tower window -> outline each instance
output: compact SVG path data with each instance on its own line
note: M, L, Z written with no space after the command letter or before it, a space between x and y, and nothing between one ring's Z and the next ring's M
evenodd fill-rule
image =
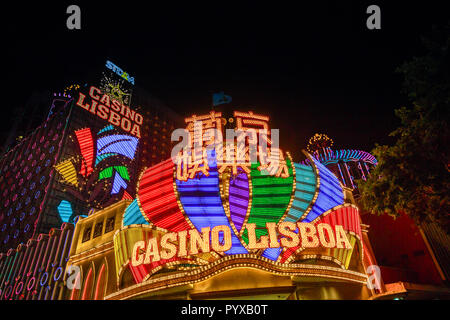
M85 242L90 240L92 228L90 225L89 227L85 228L83 235L82 242Z
M95 226L94 231L93 238L95 238L101 235L102 234L103 226L103 221L98 223Z

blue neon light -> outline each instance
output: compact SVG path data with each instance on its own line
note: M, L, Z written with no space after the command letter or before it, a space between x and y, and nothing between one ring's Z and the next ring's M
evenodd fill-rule
M113 125L109 125L105 127L98 132L97 135L99 135L104 132L109 131L114 129L114 126Z
M135 154L138 142L138 138L126 135L111 135L107 136L97 139L97 157L107 153L116 153L127 157L133 160Z
M116 156L118 154L114 153L105 153L100 155L99 154L96 158L96 161L95 166L99 165L97 164L99 163L105 159L112 156Z
M62 221L68 223L73 213L72 207L70 202L66 200L62 200L58 206L57 209L59 213L59 215Z
M184 181L176 181L177 187L184 210L190 220L199 232L203 228L208 227L213 228L220 225L226 225L232 230L227 217L225 213L220 195L219 180L214 150L207 150L208 156L209 176L205 176L203 173L199 173L198 177ZM232 248L225 253L227 254L239 254L248 253L234 233L232 233ZM220 234L219 241L223 240L222 234Z
M304 213L310 204L313 199L314 195L316 191L316 177L313 168L310 166L294 163L295 168L296 172L296 188L292 205L284 221L292 222L296 222Z
M111 194L118 194L122 188L125 189L127 188L127 184L126 182L117 171L115 171L114 178L113 186L112 189Z
M127 72L125 72L120 68L110 61L108 59L106 62L106 67L111 70L119 76L125 79L129 82L134 85L135 84L134 79L134 77L130 77Z
M312 221L327 211L334 207L344 203L344 197L343 190L337 177L328 169L318 161L312 157L313 161L319 172L320 183L318 196L311 210L303 221L304 222L310 222Z
M149 224L145 218L143 216L140 210L139 206L136 198L126 209L124 214L123 221L123 225L126 226L134 224Z

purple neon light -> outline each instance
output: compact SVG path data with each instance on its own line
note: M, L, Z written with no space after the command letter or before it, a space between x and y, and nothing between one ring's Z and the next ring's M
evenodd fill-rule
M107 153L115 153L120 154L129 158L134 159L135 154L138 142L138 139L134 137L126 135L110 135L97 139L97 157Z
M125 189L127 188L127 184L117 171L116 171L114 176L114 180L112 189L111 194L115 194L119 193L122 188Z
M209 175L207 176L200 172L197 177L185 181L176 180L177 188L180 200L183 206L185 212L194 226L200 231L205 227L213 228L219 225L226 225L230 227L229 221L225 213L220 195L219 181L219 177L215 155L215 150L207 152L208 157ZM241 243L237 236L232 232L231 236L232 240L232 247L224 253L229 254L241 254L248 253ZM219 241L223 241L223 235L219 235Z
M338 162L340 160L345 162L350 161L360 161L367 162L373 165L377 165L377 160L374 156L367 152L359 150L351 150L347 149L337 150L332 150L328 147L323 154L314 153L313 156L323 164L325 165ZM308 160L301 163L304 164L308 164Z
M229 194L230 216L238 232L240 232L241 229L246 216L249 202L249 187L247 174L240 169L241 172L234 178L230 176Z

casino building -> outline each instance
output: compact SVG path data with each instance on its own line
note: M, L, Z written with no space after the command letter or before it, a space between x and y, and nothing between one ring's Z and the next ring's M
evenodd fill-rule
M14 258L14 264L10 265L9 257L12 251L26 254L30 260L21 262L33 264L44 258L39 256L38 251L50 252L46 245L53 245L51 240L65 228L72 229L64 233L64 240L69 247L63 254L68 254L73 233L73 224L80 216L87 216L90 210L103 208L122 199L132 199L135 195L137 176L142 168L162 160L171 151L171 145L166 145L167 141L155 140L151 133L154 128L162 132L169 132L179 125L180 117L157 100L138 87L127 86L124 79L114 76L111 71L105 70L100 82L82 86L75 84L66 87L63 92L52 94L50 107L41 125L21 138L16 145L10 146L0 159L0 187L3 200L0 205L0 264L6 268L18 267L18 256ZM112 101L121 108L114 107L118 112L108 112L109 117L99 117L77 105L81 95L88 96L92 87L97 89L95 97L103 98L103 110L111 110ZM137 104L128 107L132 92ZM9 283L2 275L2 285ZM153 148L146 148L151 141ZM36 113L33 121L38 117Z
M0 191L3 200L0 206L0 252L4 252L41 234L50 232L51 228L60 228L63 223L73 223L77 216L88 214L89 210L103 208L122 199L133 199L135 195L137 176L143 167L157 163L166 158L171 149L167 139L156 139L154 132L158 130L165 138L179 123L181 118L157 100L151 97L139 88L132 88L109 70L105 70L99 84L82 86L72 84L62 92L53 94L52 101L46 120L0 158ZM133 97L139 105L128 106L133 91ZM89 111L85 108L89 104Z
M260 151L256 162L221 157L216 149L201 147L203 158L198 162L183 162L183 155L175 161L169 158L136 174L135 192L124 190L129 196L116 198L96 207L98 196L92 197L89 210L50 232L8 251L0 260L2 299L254 299L367 299L381 292L380 281L376 276L366 274L368 267L376 264L367 233L367 226L363 224L350 188L345 187L334 174L306 151L306 163L294 162L289 153L272 147L272 137L259 135L258 142L269 141L270 157L265 158ZM210 114L186 118L186 131L195 139L195 121L202 121L201 134L212 128L222 132L225 126L248 132L252 129L269 129L269 117L251 112L234 112L231 118L213 110ZM94 172L96 160L104 154L98 144L96 156L89 157L88 148L79 147L83 161L71 163L66 170L58 170L59 162L54 163L55 173L65 186L79 182L72 177ZM90 112L98 92L91 87L86 94L81 93L71 104L80 111ZM120 163L100 168L91 181L98 181L101 176L112 178L111 171L125 180L120 171ZM124 138L127 143L119 147L111 140L108 152L131 156L134 145ZM110 188L104 187L102 192L114 191L114 181ZM88 93L94 100L85 101ZM98 95L98 101L108 100ZM199 140L208 143L209 138Z
M117 79L118 69L105 71L100 85L73 86L55 97L47 120L0 159L0 189L3 199L0 211L0 300L104 300L151 299L262 299L297 300L320 299L377 299L403 297L407 294L432 293L432 297L446 297L448 290L439 286L445 269L428 269L428 277L438 281L431 291L416 281L398 283L377 258L388 259L379 240L379 227L374 238L366 214L359 209L355 180L367 177L377 160L366 152L350 150L331 150L332 141L323 134L312 137L302 159L293 159L289 152L278 149L275 136L271 135L269 117L249 111L217 112L187 117L180 125L180 118L156 99L128 83L130 78ZM172 159L170 137L174 129L184 127L178 155ZM438 253L424 251L424 263L436 264ZM226 129L233 129L239 136L222 140ZM430 247L440 242L427 241ZM375 244L382 254L374 253Z

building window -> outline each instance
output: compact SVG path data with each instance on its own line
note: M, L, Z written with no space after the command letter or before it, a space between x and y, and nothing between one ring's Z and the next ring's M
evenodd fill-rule
M108 218L106 222L105 230L105 234L106 233L110 232L114 230L115 219L114 215L113 217Z
M104 221L100 222L95 225L93 238L95 238L101 235L102 234L103 226L103 222Z
M85 229L83 235L82 242L85 242L90 240L92 227L91 226L86 228Z

